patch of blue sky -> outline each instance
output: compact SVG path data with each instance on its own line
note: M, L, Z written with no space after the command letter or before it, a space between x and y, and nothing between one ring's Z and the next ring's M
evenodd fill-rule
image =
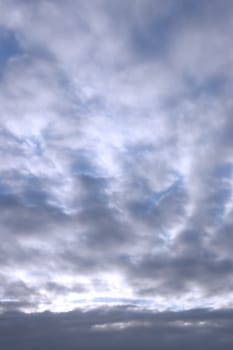
M202 80L189 76L185 78L186 83L193 98L198 98L203 95L206 96L218 96L223 95L227 86L227 82L228 82L227 76L220 72L220 73L212 75Z
M164 190L158 192L154 192L150 195L147 206L147 211L150 212L154 207L158 206L161 201L166 198L176 193L179 193L182 189L182 177L178 176L177 180L174 183Z
M26 191L22 193L22 202L25 206L30 207L43 207L48 206L48 202L49 198L47 194L37 189L37 181L34 181L34 189L33 187L25 190ZM32 183L31 182L30 186L33 186L33 180Z
M226 208L227 203L228 203L232 196L232 190L223 189L220 193L219 193L215 202L217 204L210 209L210 213L214 220L217 225L220 225L224 223L224 216Z
M77 154L76 158L72 165L72 171L73 175L82 175L91 177L96 178L103 177L103 175L101 171L96 165L94 161L94 155L86 151L82 151L84 152L79 152L79 154Z
M214 174L212 174L218 178L224 179L231 178L233 174L233 164L229 162L227 162L218 167L214 170Z
M14 194L13 193L12 189L10 185L4 183L0 183L0 197L4 197L7 196Z
M7 201L5 200L13 198L23 205L27 207L44 207L48 206L49 195L44 191L42 189L43 184L41 182L36 176L30 175L20 174L20 172L15 172L15 174L12 174L10 181L8 179L6 174L0 183L0 200ZM21 184L20 188L16 189L19 183Z
M168 17L164 18L160 18L159 20L154 20L152 17L147 23L143 31L141 27L137 28L136 26L132 32L132 36L131 38L133 47L138 56L150 58L155 56L160 55L165 51L168 46L173 25L169 18Z
M150 12L148 13L147 20L142 26L135 25L132 27L131 42L132 47L137 57L142 58L153 59L156 57L160 58L163 57L167 58L167 54L173 41L180 29L184 26L188 19L192 19L194 16L199 17L202 9L198 1L194 0L180 0L170 7L170 10L165 12L159 16L157 13L157 2L151 2Z
M38 156L42 156L43 154L43 147L40 139L35 137L25 138L17 136L10 132L9 130L5 129L1 129L0 132L0 136L1 136L8 140L16 146L16 147L19 146L21 147L21 152L23 152L23 146L29 147L31 152ZM14 152L20 153L19 148L17 148ZM9 149L6 150L9 152ZM13 150L10 151L13 152Z
M232 196L232 190L231 181L233 174L233 164L228 162L227 162L223 164L222 164L214 169L213 174L216 180L220 185L219 191L216 193L212 200L213 204L213 206L210 210L211 215L214 217L215 222L219 225L223 224L224 220L224 216L227 203L231 200Z
M97 297L92 300L95 303L105 303L110 304L114 303L121 304L130 304L142 306L147 305L151 305L151 300L147 299L136 299L124 298L106 297Z
M34 153L34 154L38 156L42 156L43 154L43 148L41 143L40 140L34 137L32 137L30 138L25 140L26 143L30 146Z
M10 59L19 55L23 52L16 37L14 32L6 30L7 29L0 28L0 75L2 75L4 71L6 65L9 60Z

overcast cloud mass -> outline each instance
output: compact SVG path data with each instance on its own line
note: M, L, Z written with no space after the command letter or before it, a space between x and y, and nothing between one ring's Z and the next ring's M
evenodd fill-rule
M0 0L0 317L0 344L4 350L19 349L115 349L121 348L148 349L232 349L233 305L233 118L232 114L233 64L233 2L229 0L88 0Z

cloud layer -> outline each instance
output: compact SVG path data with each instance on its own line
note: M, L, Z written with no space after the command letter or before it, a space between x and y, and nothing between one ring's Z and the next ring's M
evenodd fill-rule
M231 349L233 340L232 335L232 310L212 311L203 309L178 312L149 313L128 305L127 307L103 308L94 309L87 312L81 310L77 310L69 313L54 314L50 313L34 314L27 315L18 313L9 313L0 317L0 344L4 349L9 350L13 348L18 349L32 349L39 350L52 347L62 350L68 347L72 350L77 348L84 349L119 349L119 347L126 348L141 349L142 347L149 350L156 348L163 350L178 349L188 347L192 350L207 347L213 349Z
M233 266L232 252L233 202L233 128L231 91L233 86L232 18L233 8L231 1L157 1L146 0L109 2L104 0L82 1L74 0L0 1L0 159L0 234L1 238L0 257L0 306L1 310L42 311L66 311L93 305L131 304L159 310L184 310L193 308L232 308ZM162 341L161 349L170 349ZM211 324L211 333L215 326Z

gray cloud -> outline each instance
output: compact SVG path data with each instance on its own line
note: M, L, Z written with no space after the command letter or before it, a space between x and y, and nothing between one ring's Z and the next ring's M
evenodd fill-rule
M68 311L81 305L83 309L78 313L84 317L84 309L98 303L142 302L144 306L161 310L232 307L232 246L233 178L231 97L232 85L232 2L226 1L185 1L120 1L116 2L96 1L89 3L78 1L11 1L0 1L0 39L3 49L0 53L0 156L0 220L1 310L38 311ZM183 337L183 326L176 325L184 318L171 320L171 326L158 323L162 333L170 332L168 338L152 333L155 320L141 331L148 335L148 349L154 341L163 349L170 349L173 341L184 347L187 341L197 347L201 344L197 338L210 342L213 349L227 348L231 341L228 319L219 321L219 312L202 311L204 319L210 317L210 325L198 326L192 323ZM83 342L83 348L88 348L88 337L100 347L109 342L113 335L112 348L122 339L122 343L137 347L140 316L150 321L150 315L137 313L126 322L133 322L133 326L121 331L92 328L91 315L97 317L99 310L88 313L88 322L77 331ZM21 336L21 320L47 321L47 317L60 324L77 313L57 316L46 314L28 316L16 313L2 316L2 322L9 318L13 330ZM70 348L77 340L72 326L64 329L65 343L70 333ZM48 333L43 327L43 335L52 345L57 328ZM101 323L114 323L114 313L109 311L107 319ZM28 342L22 334L22 344L34 344L34 334ZM219 333L219 342L212 341L215 328ZM11 339L5 338L5 348L12 346Z
M68 313L58 314L47 313L27 315L15 312L7 313L1 316L0 320L1 338L0 344L7 350L13 347L17 349L44 349L44 347L54 346L58 349L63 349L68 346L71 350L79 347L82 349L109 349L107 348L115 349L120 346L127 347L153 349L155 345L160 349L178 349L182 347L188 346L192 349L208 346L212 349L231 349L232 341L232 310L221 310L211 311L203 309L180 312L170 312L158 313L145 311L128 306L123 308L119 307L115 308L102 308L90 310L86 312L79 310Z

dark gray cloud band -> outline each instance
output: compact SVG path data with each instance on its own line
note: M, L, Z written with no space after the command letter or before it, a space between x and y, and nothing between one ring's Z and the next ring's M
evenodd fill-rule
M35 314L25 314L14 312L4 314L0 318L0 344L4 349L9 350L13 348L18 350L25 349L32 349L39 350L54 347L59 350L69 347L69 349L117 349L121 348L150 349L157 348L163 350L178 349L186 347L194 349L207 347L216 350L225 349L230 350L232 345L232 326L233 318L232 311L227 309L212 311L205 309L192 310L181 312L170 312L158 313L145 311L128 306L124 307L95 309L84 312L79 310L68 313L56 314L49 313Z

